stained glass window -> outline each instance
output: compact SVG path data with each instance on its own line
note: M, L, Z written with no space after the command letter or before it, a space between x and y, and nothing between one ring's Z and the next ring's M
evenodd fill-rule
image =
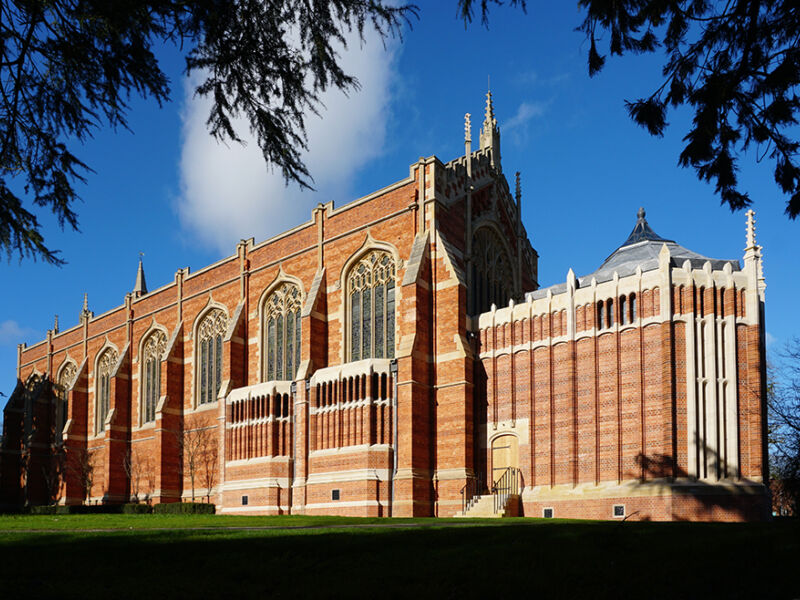
M376 250L367 254L353 267L348 278L347 287L349 299L351 335L350 342L350 360L354 361L366 358L394 358L395 322L394 308L395 263L388 253Z
M63 366L59 375L58 382L58 394L56 407L55 424L55 440L60 441L62 437L61 435L66 424L68 412L68 394L74 383L77 377L77 367L75 363L70 361Z
M471 257L471 287L469 295L469 313L473 315L488 311L493 303L500 307L505 306L513 295L513 274L510 260L498 235L492 230L484 227L478 230L474 236Z
M265 302L264 317L267 332L265 342L266 348L265 357L266 363L264 371L267 381L276 380L293 380L296 375L300 362L301 352L301 295L298 287L290 283L283 283L269 295Z
M98 361L96 376L97 387L96 416L95 430L98 433L104 430L105 423L109 410L109 401L110 377L118 357L117 352L111 348L107 348L101 355Z
M149 336L144 344L142 358L143 362L144 376L142 391L142 423L155 421L155 411L160 393L160 368L166 349L167 340L164 332L156 330Z
M198 329L198 342L200 349L200 361L199 368L200 374L199 397L199 404L204 404L216 401L221 386L222 374L222 343L228 324L228 318L222 310L214 309L205 316Z

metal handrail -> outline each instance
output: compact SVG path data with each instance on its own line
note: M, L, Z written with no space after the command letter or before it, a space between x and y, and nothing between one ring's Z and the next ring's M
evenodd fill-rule
M483 482L481 478L477 476L469 476L465 485L464 485L460 491L462 500L462 514L465 514L476 502L484 488Z
M519 469L512 467L508 467L497 481L493 483L492 492L494 499L494 512L497 513L505 507L510 497L518 494L518 475Z

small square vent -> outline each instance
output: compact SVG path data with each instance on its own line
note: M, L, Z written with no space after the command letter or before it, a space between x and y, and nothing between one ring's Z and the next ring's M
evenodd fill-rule
M333 489L331 493L331 497L333 501L338 501L340 498L340 490L338 489Z
M625 517L625 505L614 505L613 508L613 517L617 518L624 517Z
M248 505L249 501L249 497L247 495L243 495L241 498L241 504L244 506Z
M553 518L554 514L554 509L552 508L544 508L543 511L543 518Z

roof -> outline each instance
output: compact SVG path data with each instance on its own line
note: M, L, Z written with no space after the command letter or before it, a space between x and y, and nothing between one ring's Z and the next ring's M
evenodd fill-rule
M710 262L712 269L720 270L729 263L734 271L742 270L738 260L713 259L688 249L671 240L659 236L650 226L645 218L646 214L644 208L639 208L635 225L625 242L607 257L597 270L577 279L577 287L588 287L593 279L600 283L612 280L615 272L621 277L634 274L638 267L644 272L657 269L659 265L659 253L665 244L670 252L670 264L674 267L681 267L687 259L693 268L702 268L705 262ZM526 300L536 299L546 296L549 289L554 295L566 291L566 283L561 283L550 287L537 290L526 294Z

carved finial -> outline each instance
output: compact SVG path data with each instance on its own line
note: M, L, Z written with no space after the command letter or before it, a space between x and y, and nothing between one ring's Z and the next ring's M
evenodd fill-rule
M84 295L83 303L82 312L87 313L88 313L88 293L85 292Z
M485 150L490 149L491 165L497 169L501 169L500 158L500 133L494 113L491 90L488 90L486 96L485 119L481 128L480 135L480 150Z
M133 291L133 295L137 298L143 295L147 294L147 290L146 281L143 268L143 263L142 258L144 254L143 251L139 253L140 257L135 284Z
M465 117L465 142L471 143L471 114L466 112Z
M57 314L54 317L54 322L53 331L56 335L59 331L59 318Z
M493 125L495 121L494 117L492 97L492 94L490 90L488 90L486 95L485 118L485 124Z
M644 208L640 207L637 212L637 219L641 221L645 219L646 213Z
M756 246L755 219L755 212L751 209L746 212L747 221L746 224L746 249L755 248Z
M515 175L515 198L518 205L520 204L521 198L521 175L518 170Z

